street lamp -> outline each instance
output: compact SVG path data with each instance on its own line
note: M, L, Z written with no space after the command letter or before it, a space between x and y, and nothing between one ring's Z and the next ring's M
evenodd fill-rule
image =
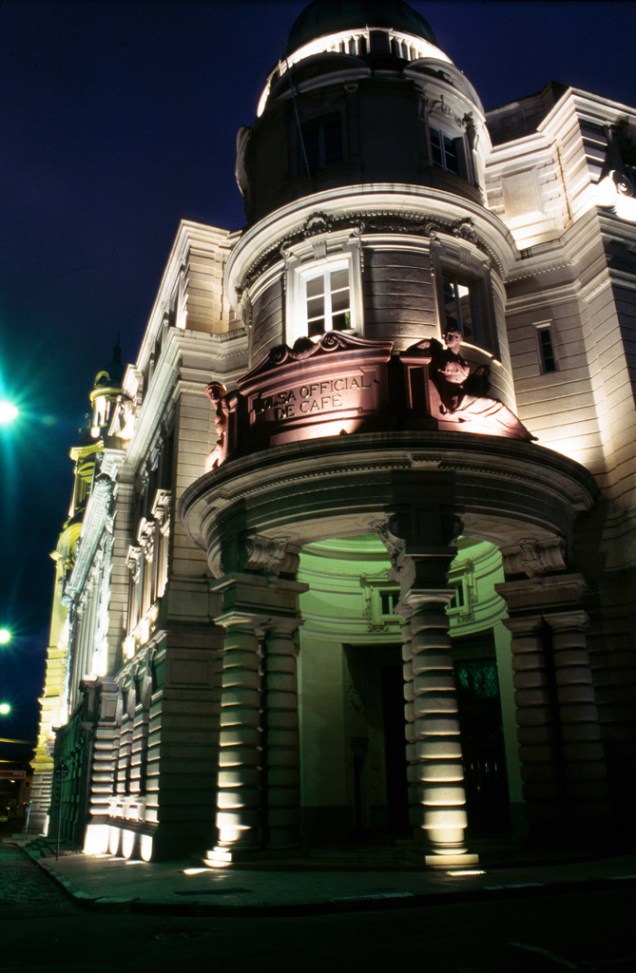
M15 404L7 400L2 399L0 402L0 425L10 425L17 418L19 411Z
M0 627L0 647L9 644L12 640L13 636L12 631L8 628L4 627Z
M10 714L12 709L11 705L7 702L0 702L0 715L4 716Z

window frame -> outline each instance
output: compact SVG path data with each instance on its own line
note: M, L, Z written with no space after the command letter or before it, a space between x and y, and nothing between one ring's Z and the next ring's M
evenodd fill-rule
M499 359L499 350L493 301L486 268L482 273L476 268L468 268L442 258L436 268L438 307L440 330L443 337L449 321L444 283L444 278L451 278L462 286L467 286L471 294L472 315L473 319L471 335L466 334L465 322L460 319L456 324L461 332L463 341L467 344L480 349Z
M314 116L301 121L299 142L301 171L308 172L311 176L344 163L344 144L342 115L339 110ZM337 158L330 158L330 141L336 133L337 151ZM308 137L316 137L316 152L312 151L312 159L308 150Z
M555 346L553 321L537 322L535 325L537 336L537 345L540 370L542 375L552 374L559 371L559 364ZM543 338L547 334L547 343Z
M285 342L291 347L300 338L310 337L313 341L332 329L347 334L363 334L362 286L359 255L354 248L343 248L318 258L304 260L297 256L288 263L286 277ZM309 335L309 321L307 286L308 282L321 276L325 279L329 275L340 270L346 270L348 274L349 304L349 327L334 329L330 327L313 335ZM330 297L325 304L330 305Z
M429 139L431 164L445 172L449 172L462 178L466 178L466 171L463 138L454 134L450 134L443 128L429 124ZM447 160L449 156L455 160L455 167L449 166ZM440 162L435 161L435 151L439 152ZM450 143L455 151L449 151L445 143ZM435 145L433 134L439 138L439 144Z
M474 174L470 160L465 131L458 129L457 125L450 124L446 116L442 116L436 112L428 116L426 120L426 132L427 148L429 165L435 169L470 183L474 183ZM433 140L433 131L439 138L439 150L442 162L446 160L446 150L444 144L444 140L453 144L454 152L457 162L457 168L453 168L435 161L434 154L435 148Z

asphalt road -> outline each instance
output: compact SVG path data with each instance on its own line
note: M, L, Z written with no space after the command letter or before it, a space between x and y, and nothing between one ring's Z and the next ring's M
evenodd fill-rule
M271 918L183 918L166 915L136 915L98 912L80 908L19 849L0 844L0 973L76 973L111 973L115 970L166 971L177 973L194 967L215 973L266 973L270 970L308 973L416 971L420 973L556 973L573 970L582 973L636 973L636 940L633 933L634 889L619 882L611 890L580 890L565 895L548 892L540 896L434 905L426 907L352 912L344 914Z

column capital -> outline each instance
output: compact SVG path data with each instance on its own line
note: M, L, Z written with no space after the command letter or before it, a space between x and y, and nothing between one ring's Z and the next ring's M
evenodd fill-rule
M298 571L300 546L292 541L291 537L273 537L257 534L244 536L241 546L241 554L240 558L243 569L251 571L257 571L268 576L294 576Z
M267 626L271 620L279 618L297 619L298 613L298 596L309 589L306 584L286 578L269 577L256 573L252 574L235 572L227 575L211 584L210 590L221 595L223 599L221 612L215 619L215 623L226 627L226 619L234 616L261 620L262 624Z
M496 590L506 601L511 615L519 613L537 615L546 617L554 611L580 609L581 598L587 587L585 580L580 573L569 573L544 576L527 577L523 579L508 581L495 585Z
M413 586L401 597L401 604L413 612L420 606L434 603L448 605L453 598L456 590L445 587L430 587L422 588L418 586Z
M244 629L259 638L263 637L266 633L268 629L269 616L240 610L230 610L223 613L215 620L216 624L227 630L231 627Z
M551 612L545 616L545 620L554 633L569 630L587 630L589 623L589 617L585 611L581 609L574 608L572 610L560 612Z
M269 617L267 625L267 635L286 635L291 638L294 634L303 624L303 619L299 617L295 617L277 616L273 615Z
M529 578L533 578L566 570L567 547L565 539L560 536L550 538L525 538L506 548L502 548L503 567L506 577L524 575Z
M381 538L393 560L404 554L413 557L424 557L437 556L441 553L454 557L456 552L455 541L462 532L463 524L453 507L408 505L404 504L399 506L383 520L373 525Z

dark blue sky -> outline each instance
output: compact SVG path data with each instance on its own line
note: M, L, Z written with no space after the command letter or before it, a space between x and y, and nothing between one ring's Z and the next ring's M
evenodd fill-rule
M242 225L242 206L233 178L235 136L238 126L251 123L266 76L284 49L289 28L305 4L294 0L208 2L6 0L0 9L0 390L18 399L23 413L18 427L0 432L0 492L4 516L0 587L0 624L12 624L19 634L11 650L0 648L0 698L14 701L14 717L0 719L0 736L30 736L34 733L53 580L52 550L68 504L71 482L69 451L88 406L87 394L96 371L108 363L118 333L126 362L134 359L180 218L189 218L232 229ZM636 31L636 3L586 2L437 1L412 3L432 25L442 48L473 81L487 109L540 89L550 79L633 104L631 43Z

